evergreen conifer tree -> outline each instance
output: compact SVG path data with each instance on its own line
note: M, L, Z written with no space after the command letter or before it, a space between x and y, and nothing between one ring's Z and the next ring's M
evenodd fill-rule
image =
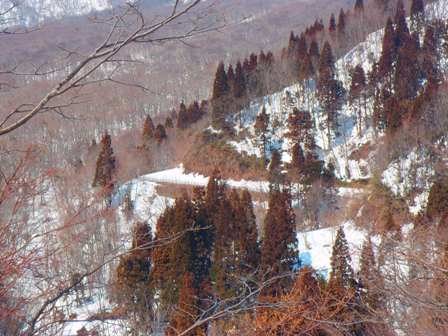
M362 66L358 64L355 68L352 74L352 80L350 90L350 97L352 100L358 97L359 97L366 85L366 78L364 70Z
M213 127L220 129L225 127L228 110L227 102L230 89L227 76L223 61L218 66L216 73L214 82L211 102L212 110L212 121Z
M258 58L256 54L252 53L251 53L249 57L249 72L253 72L256 71L258 64Z
M116 162L111 143L111 137L107 132L103 137L101 141L101 147L96 164L96 168L94 178L92 185L93 187L97 187L110 188L113 186L113 175L115 171L116 167Z
M335 78L334 69L334 62L331 47L327 41L322 50L319 65L319 79L317 85L318 96L323 109L326 115L327 140L330 147L331 141L331 132L337 130L338 122L338 116L337 112L340 106L341 100L345 94L342 84Z
M214 249L212 270L215 286L216 294L221 298L228 298L236 295L237 289L233 281L236 273L234 247L235 222L233 220L233 210L230 202L225 196L219 203L217 211L214 216L213 221L216 232L214 244Z
M279 152L275 149L271 152L271 159L268 169L269 167L269 177L270 187L279 190L284 181L284 176L282 172L281 161L281 156Z
M317 41L313 39L310 44L309 55L313 58L319 59L320 57L319 47Z
M337 29L339 34L341 34L341 35L345 33L346 21L346 17L345 13L343 9L341 9L339 14L338 21Z
M349 100L352 105L356 105L357 111L357 115L358 133L361 134L362 124L362 100L364 100L364 106L366 99L366 78L363 67L361 65L357 65L354 70L352 74L352 79L349 96Z
M319 74L324 72L325 71L330 70L332 75L334 71L334 59L332 51L331 46L328 42L325 42L321 52L319 63Z
M228 67L227 74L227 80L229 88L229 92L233 92L234 90L235 76L235 72L232 64L231 63Z
M311 116L309 112L304 110L299 110L294 107L292 112L288 118L288 131L287 136L295 143L301 143L311 145L312 129L313 126Z
M314 68L312 62L311 56L307 53L306 53L300 65L299 72L299 80L304 81L312 78L314 74Z
M424 25L425 17L425 11L424 4L423 0L412 0L411 7L411 15L410 13L411 20L411 27L414 32L421 33Z
M181 102L179 109L179 111L177 117L177 128L182 129L184 129L188 127L188 122L189 118L186 106L184 102Z
M388 18L385 29L385 33L383 38L382 47L382 53L380 57L378 71L379 75L384 78L385 77L390 79L391 77L393 67L392 67L396 59L395 33L395 30L391 18Z
M187 272L191 272L194 258L192 246L192 229L195 225L194 208L190 199L185 195L176 199L174 206L166 209L157 222L157 234L156 238L161 241L174 239L172 243L155 247L153 253L153 266L152 278L154 282L154 287L158 289L162 306L168 306L176 303L179 297L180 283L181 285L183 275ZM176 268L171 266L176 264Z
M395 44L396 48L399 48L405 45L408 39L409 41L410 37L410 34L406 19L406 13L403 2L402 0L398 0L395 16L394 23L396 28L395 31Z
M246 95L246 87L245 78L242 65L240 61L238 61L235 70L235 78L233 90L233 94L235 98L240 99L244 98Z
M448 177L442 177L437 180L432 186L429 193L427 207L427 211L426 209L427 215L431 218L438 218L445 217L448 212Z
M211 219L207 212L205 196L205 189L200 187L195 187L193 191L193 207L195 224L194 225L195 230L191 232L190 240L190 244L192 252L192 256L190 268L194 275L194 283L195 287L200 289L200 293L199 297L205 297L210 294L208 290L211 281L210 277L211 259L213 248L215 230Z
M336 20L334 14L332 13L330 17L329 26L328 30L329 30L330 34L331 33L335 32L337 27L336 26Z
M160 145L167 137L166 129L165 128L162 124L158 124L154 133L154 138L157 142Z
M263 169L266 165L266 161L267 161L266 157L267 151L267 134L269 123L269 116L266 112L265 106L263 106L261 113L256 117L255 126L255 132L259 139L261 155L262 155L262 163Z
M154 135L155 128L152 120L150 116L148 114L147 117L145 119L143 127L143 132L142 136L143 140L143 144L147 144L150 142Z
M428 25L426 28L421 52L422 64L421 69L422 67L423 74L427 79L432 78L437 80L438 76L438 65L437 67L438 60L437 51L438 39L435 33L434 29L432 25Z
M249 272L252 272L258 268L260 263L260 248L258 240L258 235L256 219L254 212L252 199L250 193L245 189L242 193L240 203L240 207L243 214L243 220L240 226L240 232L238 237L239 243L238 243L240 251L240 262L243 269Z
M299 172L304 168L305 162L305 156L302 147L299 143L297 143L293 145L292 150L292 160L291 164L293 168L297 170Z
M287 52L288 58L293 58L296 53L297 39L298 39L295 35L293 31L290 32L290 33L288 45Z
M261 270L270 277L287 275L291 271L293 266L298 261L298 254L297 243L295 233L295 216L291 202L291 196L288 188L281 191L275 188L272 188L269 195L269 207L265 218L263 238L261 248ZM291 279L288 275L273 284L265 291L265 295L277 296L285 292L291 284Z
M170 321L165 330L165 336L176 336L190 328L200 316L200 309L197 294L197 290L194 286L194 275L188 272L183 275L181 282L181 287L179 295L179 301L177 305L177 308L171 317ZM197 327L185 335L192 336L206 336L207 334L204 327Z
M225 95L229 92L229 87L227 75L225 69L224 63L220 62L217 69L215 77L215 79L213 87L212 99L216 99L221 97Z
M150 274L151 268L152 234L149 226L145 223L138 222L133 229L133 236L132 247L129 253L121 257L116 272L117 276L118 302L127 314L134 316L132 320L136 329L147 332L151 331L151 321L153 314L153 291Z
M215 169L209 179L206 189L205 205L207 210L208 216L213 217L217 213L219 206L220 202L224 199L225 195L226 187L224 183L221 178L219 170Z
M174 124L172 118L168 116L165 121L165 125L164 125L166 129L169 129L174 128Z
M383 87L380 91L376 93L374 98L373 115L373 122L375 129L383 131L387 128L388 120L388 111L386 111L387 102L390 100L392 95L387 87Z
M168 304L176 302L171 295L174 290L173 277L173 269L169 267L172 259L171 253L173 247L171 244L166 246L156 246L153 251L152 258L153 269L152 270L151 275L153 282L153 287L160 289L160 293L161 300L163 304ZM169 240L173 236L175 231L174 224L174 207L167 207L158 219L156 225L156 240L159 241Z
M331 272L329 282L329 287L338 289L343 288L347 289L350 288L354 288L355 284L354 273L351 264L351 257L349 251L348 245L343 228L341 226L337 232L336 238L335 242L333 246L333 250L331 260Z
M199 103L196 101L192 102L187 109L188 119L189 124L195 123L196 122L201 119L202 115L202 112Z
M382 299L384 289L383 286L383 279L376 264L372 243L370 239L367 239L362 248L360 261L359 284L361 292L361 296L362 304L367 307L369 311L373 312L377 311L383 307Z
M354 7L356 13L362 12L364 9L364 4L363 0L356 0Z
M417 93L420 79L421 79L419 65L417 61L418 55L418 46L416 41L412 38L408 38L403 45L403 47L399 49L398 54L395 75L394 81L395 97L400 101L406 99L414 99Z
M301 63L307 53L308 49L308 47L306 37L304 34L301 34L297 42L297 50L296 57L299 64Z

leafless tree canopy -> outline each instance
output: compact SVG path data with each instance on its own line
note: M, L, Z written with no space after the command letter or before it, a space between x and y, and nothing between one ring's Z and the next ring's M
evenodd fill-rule
M25 73L20 65L1 71L0 76L43 76L64 74L57 84L44 93L37 102L22 102L10 111L2 111L4 118L0 124L0 135L5 135L17 129L39 114L52 111L65 117L63 110L69 106L82 103L84 90L88 86L106 81L125 86L134 86L147 91L145 87L135 83L128 83L115 79L115 75L124 63L129 63L135 61L122 56L122 51L133 44L156 44L171 41L181 41L185 43L188 38L219 28L214 23L206 22L203 12L194 10L200 6L201 0L197 0L184 5L179 1L175 1L169 13L163 17L157 16L151 19L146 18L137 4L129 3L115 10L112 16L94 19L98 24L108 27L108 32L103 41L90 52L85 53L60 47L65 55L59 69L49 68L46 64L32 68ZM11 7L2 15L5 16L19 4L11 2ZM5 30L4 34L14 32Z

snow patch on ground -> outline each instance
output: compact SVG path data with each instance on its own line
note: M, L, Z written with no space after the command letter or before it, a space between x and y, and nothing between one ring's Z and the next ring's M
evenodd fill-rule
M259 157L263 156L258 145L257 147L256 141L250 138L246 138L240 141L230 141L229 144L237 151L242 154L250 155L254 155L258 157Z
M408 206L411 214L416 215L426 208L429 192L432 185L432 180L435 172L432 166L432 161L427 150L415 148L410 153L391 162L388 167L384 171L382 175L382 183L389 188L394 195L408 199Z
M333 246L336 238L338 227L331 227L328 228L305 232L299 232L297 235L299 246L300 259L304 265L310 266L325 278L328 279L331 269L331 258ZM349 221L342 224L347 240L352 260L352 266L356 272L359 268L359 261L361 249L367 234L366 232L356 227L353 222Z
M129 192L133 207L133 215L134 219L140 221L148 223L155 232L155 226L158 219L168 206L172 205L174 203L174 199L158 195L156 190L157 186L157 182L147 177L149 175L144 175L129 182L120 187L115 196L113 202L113 206L117 207L121 210L120 213L124 213L124 201L125 197ZM120 227L125 233L129 234L131 228L126 225L125 226L126 220L122 218Z
M145 175L140 178L146 181L156 183L167 183L180 185L203 186L207 185L209 178L200 174L194 173L186 173L184 167L181 165L178 167ZM239 181L233 180L226 180L226 183L229 187L239 189L246 189L252 192L260 192L265 193L269 191L269 182L265 181L248 181L243 179Z
M128 324L123 320L110 320L106 322L100 321L90 321L91 318L100 313L110 312L110 307L114 306L107 300L107 296L104 292L103 295L98 295L79 301L75 294L67 296L63 302L62 311L66 310L70 312L72 318L69 317L60 334L64 336L75 336L80 334L77 332L83 329L91 332L96 331L101 335L108 335L123 336L128 335L132 331L126 325Z

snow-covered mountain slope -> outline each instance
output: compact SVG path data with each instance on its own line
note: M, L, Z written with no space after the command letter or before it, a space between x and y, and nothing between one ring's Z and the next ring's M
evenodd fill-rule
M230 141L229 144L239 151L254 155L261 156L254 129L255 118L264 106L270 118L268 150L276 149L282 151L283 162L290 162L290 156L291 144L286 135L288 131L287 126L287 120L294 107L311 111L315 127L314 134L316 143L320 150L320 157L327 163L333 163L336 169L336 175L343 179L362 179L370 176L368 159L352 160L349 156L362 146L373 140L374 134L372 128L367 128L359 135L355 127L355 112L349 104L345 104L339 114L339 134L329 145L324 126L325 119L315 95L315 82L310 80L307 87L297 83L281 91L254 101L250 103L250 107L242 111L243 119L242 128L237 127L237 134L243 132L250 135L239 141ZM371 110L373 102L369 101L367 105ZM342 71L338 71L338 75L343 76ZM272 125L282 125L276 128ZM310 92L304 94L305 90Z
M261 111L264 106L270 119L270 124L268 130L268 153L273 149L280 150L284 162L290 162L291 143L287 137L287 121L294 108L310 111L314 124L314 135L321 159L334 165L336 176L343 180L354 180L367 178L371 177L371 161L374 157L374 151L362 151L366 147L380 141L381 135L376 135L369 121L364 123L360 129L356 126L357 117L355 108L349 103L347 98L338 112L338 119L339 127L335 135L329 144L325 129L326 118L316 96L316 84L314 80L309 80L302 83L298 83L273 94L256 99L250 103L249 107L241 111L241 125L235 120L236 139L228 142L239 152L261 157L260 147L257 141L254 125L256 117ZM349 92L351 81L351 72L357 65L361 65L366 73L371 70L373 64L379 60L381 53L384 30L382 29L368 35L365 40L356 46L335 63L336 73L336 78L342 82L345 90ZM431 4L426 7L429 19L446 19L448 15L448 1L442 0ZM369 96L365 104L365 115L372 115L373 109L373 98ZM439 61L440 72L445 75L448 68L448 59L442 57Z
M112 0L26 0L18 2L14 1L5 0L0 2L0 13L6 12L4 20L0 21L6 26L19 25L28 26L32 26L48 19L59 19L68 16L75 16L88 14L94 11L100 11L108 9L111 9L116 1ZM14 2L18 4L18 6L11 10L9 10Z
M329 144L323 125L325 120L315 94L315 83L309 80L305 85L296 84L274 94L254 100L241 114L242 124L235 127L237 136L228 142L237 150L252 155L261 156L255 133L254 125L256 117L264 106L270 117L269 134L269 149L278 149L282 151L284 163L291 161L290 153L291 144L287 137L287 120L294 107L310 110L315 125L314 136L319 149L319 155L327 163L335 164L337 176L343 180L363 179L371 176L370 168L375 154L372 150L366 155L353 155L367 145L373 145L379 139L369 124L364 125L360 133L355 126L356 116L353 107L346 102L339 112L339 133ZM131 181L120 187L112 205L121 209L126 192L130 193L134 206L135 219L148 221L154 230L157 219L167 205L172 204L174 199L157 195L157 185L162 184L205 186L209 177L193 173L186 173L182 165L175 168L145 175ZM330 260L337 229L342 225L349 244L354 270L358 271L361 246L367 238L372 239L377 253L381 242L380 236L369 236L367 231L358 228L350 218L344 218L334 227L297 233L300 257L302 264L311 266L326 278L331 270ZM367 72L380 56L383 33L381 30L369 35L366 40L355 47L336 63L336 75L348 91L350 83L350 70L360 63ZM382 182L396 195L410 194L408 189L411 184L412 163L425 161L427 153L417 150L390 163L382 175ZM418 191L413 196L415 201L409 203L410 213L416 213L424 207L430 185L430 178L434 170L430 166L425 170L416 170ZM233 188L245 188L253 192L266 192L268 188L268 181L241 181L227 180L227 184ZM339 188L339 194L352 196L363 191ZM405 238L407 233L412 227L412 223L402 227L402 234ZM371 113L373 101L367 100L367 109ZM407 266L403 265L403 273L407 272ZM125 224L125 218L120 219Z
M370 176L368 158L355 160L350 158L351 154L366 144L374 140L374 133L370 125L366 125L360 134L355 126L357 117L353 108L347 101L339 111L339 127L338 134L329 144L325 129L325 117L316 96L316 84L314 80L310 80L304 83L295 84L271 95L263 97L251 102L249 107L242 111L243 125L236 127L237 134L243 133L250 135L239 141L229 141L231 145L240 152L245 152L251 155L261 156L255 133L254 125L256 117L264 106L270 118L268 151L276 149L281 151L284 162L290 162L290 156L291 144L286 135L288 131L287 126L289 116L294 108L310 111L314 122L314 137L319 148L320 156L327 164L332 162L336 169L336 175L340 178L349 180L366 178ZM336 77L344 83L344 88L348 91L350 83L350 70L358 64L362 64L365 70L369 70L373 63L378 60L381 50L382 30L369 35L366 41L358 45L345 56L336 62ZM373 102L370 98L366 103L367 113L371 113L373 106Z
M337 176L343 180L363 179L371 176L372 161L375 153L370 151L365 155L356 155L365 145L373 144L378 140L370 124L365 125L359 133L355 126L356 115L353 108L348 103L344 104L339 112L339 133L329 144L323 124L325 120L315 94L315 83L309 80L305 85L295 84L279 92L253 101L248 108L242 111L242 126L236 125L237 137L228 142L240 152L246 152L252 155L261 156L254 129L255 118L264 106L271 119L269 130L270 149L276 148L282 151L284 163L291 161L290 153L291 144L286 135L288 117L294 107L310 110L315 124L314 136L319 149L319 155L327 163L335 164ZM186 173L182 165L175 168L153 173L139 177L120 186L112 202L113 207L117 209L118 233L122 243L117 250L122 251L129 247L130 241L131 224L135 221L144 221L149 223L154 231L157 219L167 206L172 205L175 199L157 194L157 187L162 184L205 186L209 177L192 173ZM417 148L409 153L405 153L391 162L381 174L381 181L395 195L405 197L411 200L408 204L411 213L415 214L424 209L434 173L433 165L428 165L429 153L423 148ZM358 229L351 218L344 218L336 222L334 227L297 233L301 264L313 266L323 277L328 277L331 270L330 260L337 229L342 226L347 237L354 269L358 271L361 246L368 237L373 240L377 253L382 240L377 236L369 237L367 230ZM378 59L381 51L382 30L369 35L365 41L354 48L336 63L336 74L347 90L350 83L349 70L360 63L367 72ZM97 313L110 310L114 307L104 291L97 290L84 302L76 303L77 299L73 296L68 296L63 303L67 314L72 313L81 321ZM75 335L83 326L89 330L103 326L107 335L126 335L126 321L116 321L109 327L105 324L87 321L75 322L66 325L63 335ZM268 181L243 181L227 180L227 184L233 188L244 188L256 193L269 191ZM57 201L49 197L46 209L42 208L36 221L48 223L48 217L53 222L59 221L60 214L54 212ZM133 221L128 220L122 211L126 195L130 195L133 205ZM363 189L338 188L340 195L350 197L363 192ZM412 223L402 227L403 246L407 244L406 234L412 227ZM408 271L407 264L403 263L402 270L405 275ZM367 107L370 112L373 103L370 99L367 103ZM440 6L438 13L444 13L445 6ZM266 204L255 204L259 207L266 208ZM446 1L440 2L446 5Z

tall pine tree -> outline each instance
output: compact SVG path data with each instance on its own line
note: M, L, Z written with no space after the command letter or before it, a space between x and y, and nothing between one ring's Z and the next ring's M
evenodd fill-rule
M402 0L398 0L395 16L394 23L396 28L395 37L395 44L396 48L400 48L400 47L404 46L407 40L410 39L410 34L406 19L406 13L403 2Z
M421 68L426 79L434 78L437 82L439 76L438 71L438 58L437 51L438 41L438 37L432 25L429 25L426 27L423 44L421 52L422 64Z
M399 49L398 54L395 75L394 82L395 96L399 101L407 99L414 99L417 93L419 86L419 82L421 78L421 74L418 62L417 61L419 49L418 42L419 41L412 38L408 38L403 45L403 47Z
M264 105L259 115L257 115L255 123L255 131L257 136L259 140L260 150L262 159L261 164L265 169L267 160L266 156L267 154L268 136L269 116L266 112L265 106Z
M143 127L142 138L144 146L150 143L150 142L154 135L155 128L151 117L149 116L151 115L147 115L147 116L145 119Z
M318 97L322 107L326 116L326 122L328 146L331 146L331 133L337 131L338 123L338 110L343 97L344 97L345 93L342 83L336 80L334 72L334 60L330 44L326 42L322 50L319 65L319 77L317 85Z
M157 223L157 232L156 239L159 241L166 241L170 244L156 246L153 252L153 265L152 278L154 283L154 287L158 289L160 296L160 304L165 307L176 303L179 297L180 284L182 283L182 276L187 272L191 272L194 258L192 246L192 234L195 222L193 205L189 197L185 195L175 200L174 207L168 207L159 219Z
M199 317L201 312L197 295L197 290L194 286L194 275L188 272L183 275L177 308L172 315L169 323L165 329L165 336L175 336L187 331L196 321ZM193 329L184 335L193 336L206 336L207 334L204 325Z
M396 59L395 31L395 29L391 18L388 18L385 29L382 45L382 51L379 62L378 71L380 76L384 78L384 77L388 78L390 84L390 80L393 68L393 65Z
M260 261L260 248L258 240L258 235L256 219L254 212L252 199L249 191L245 189L242 193L240 203L240 208L243 215L242 219L242 223L240 226L240 232L238 236L240 253L240 261L242 269L250 273L254 272L259 267Z
M266 295L277 296L285 292L291 284L292 279L288 274L298 259L298 250L295 229L295 215L292 207L290 191L288 189L280 190L272 188L269 195L268 209L264 223L264 231L261 249L261 270L269 277L275 277L280 276L280 279L269 286L265 292Z
M376 264L372 243L369 237L364 243L362 248L360 261L359 284L361 292L361 296L362 304L372 312L378 311L380 309L384 308L384 303L382 300L384 293L383 279Z
M346 16L344 10L341 8L338 19L338 23L337 28L339 34L342 35L345 33L346 23Z
M177 128L182 129L184 129L188 127L188 122L189 118L186 106L184 102L181 102L179 109L179 111L177 117Z
M138 222L133 229L133 235L132 246L129 253L121 257L116 271L117 278L117 295L118 303L123 310L132 318L130 320L134 328L142 332L151 332L151 323L153 316L153 291L150 274L151 267L152 235L150 227L145 223Z
M192 251L192 256L190 268L194 276L194 284L196 288L200 288L202 295L208 295L207 290L210 286L210 280L211 257L213 249L214 233L215 233L213 224L207 212L206 205L204 188L199 187L195 187L193 191L193 211L195 223L194 228L190 236L190 244Z
M366 101L366 78L363 67L361 65L357 65L354 70L352 74L352 80L350 88L349 99L351 105L356 106L358 131L358 134L361 134L362 124L362 113L363 101L364 103L364 113L366 113L365 109Z
M243 99L247 96L246 88L245 75L244 77L243 69L242 65L240 61L238 61L235 70L235 78L233 90L233 94L235 98L239 99Z
M220 129L226 126L226 118L228 113L229 113L227 104L228 102L228 96L230 92L230 87L228 81L227 75L225 69L224 63L220 62L217 69L214 82L211 102L212 110L212 123L214 128Z
M329 282L329 288L344 288L346 289L350 288L354 288L355 282L354 273L351 264L352 263L348 245L344 231L342 227L340 227L337 232L336 239L333 248L331 260L331 272Z
M106 133L103 137L101 141L101 147L99 155L96 164L96 168L92 186L97 187L109 188L113 187L113 175L115 171L116 167L116 162L112 147L110 134Z
M332 13L330 17L329 26L328 30L329 30L330 33L334 33L335 32L337 27L336 26L336 20L334 14Z
M165 129L164 125L160 124L158 124L155 130L154 134L154 138L156 141L159 146L167 137L166 129Z
M421 33L424 25L425 17L425 8L423 0L412 0L411 7L411 12L410 16L411 20L411 28L414 32Z
M356 0L354 7L355 11L355 13L359 13L363 11L364 9L364 4L363 0Z

